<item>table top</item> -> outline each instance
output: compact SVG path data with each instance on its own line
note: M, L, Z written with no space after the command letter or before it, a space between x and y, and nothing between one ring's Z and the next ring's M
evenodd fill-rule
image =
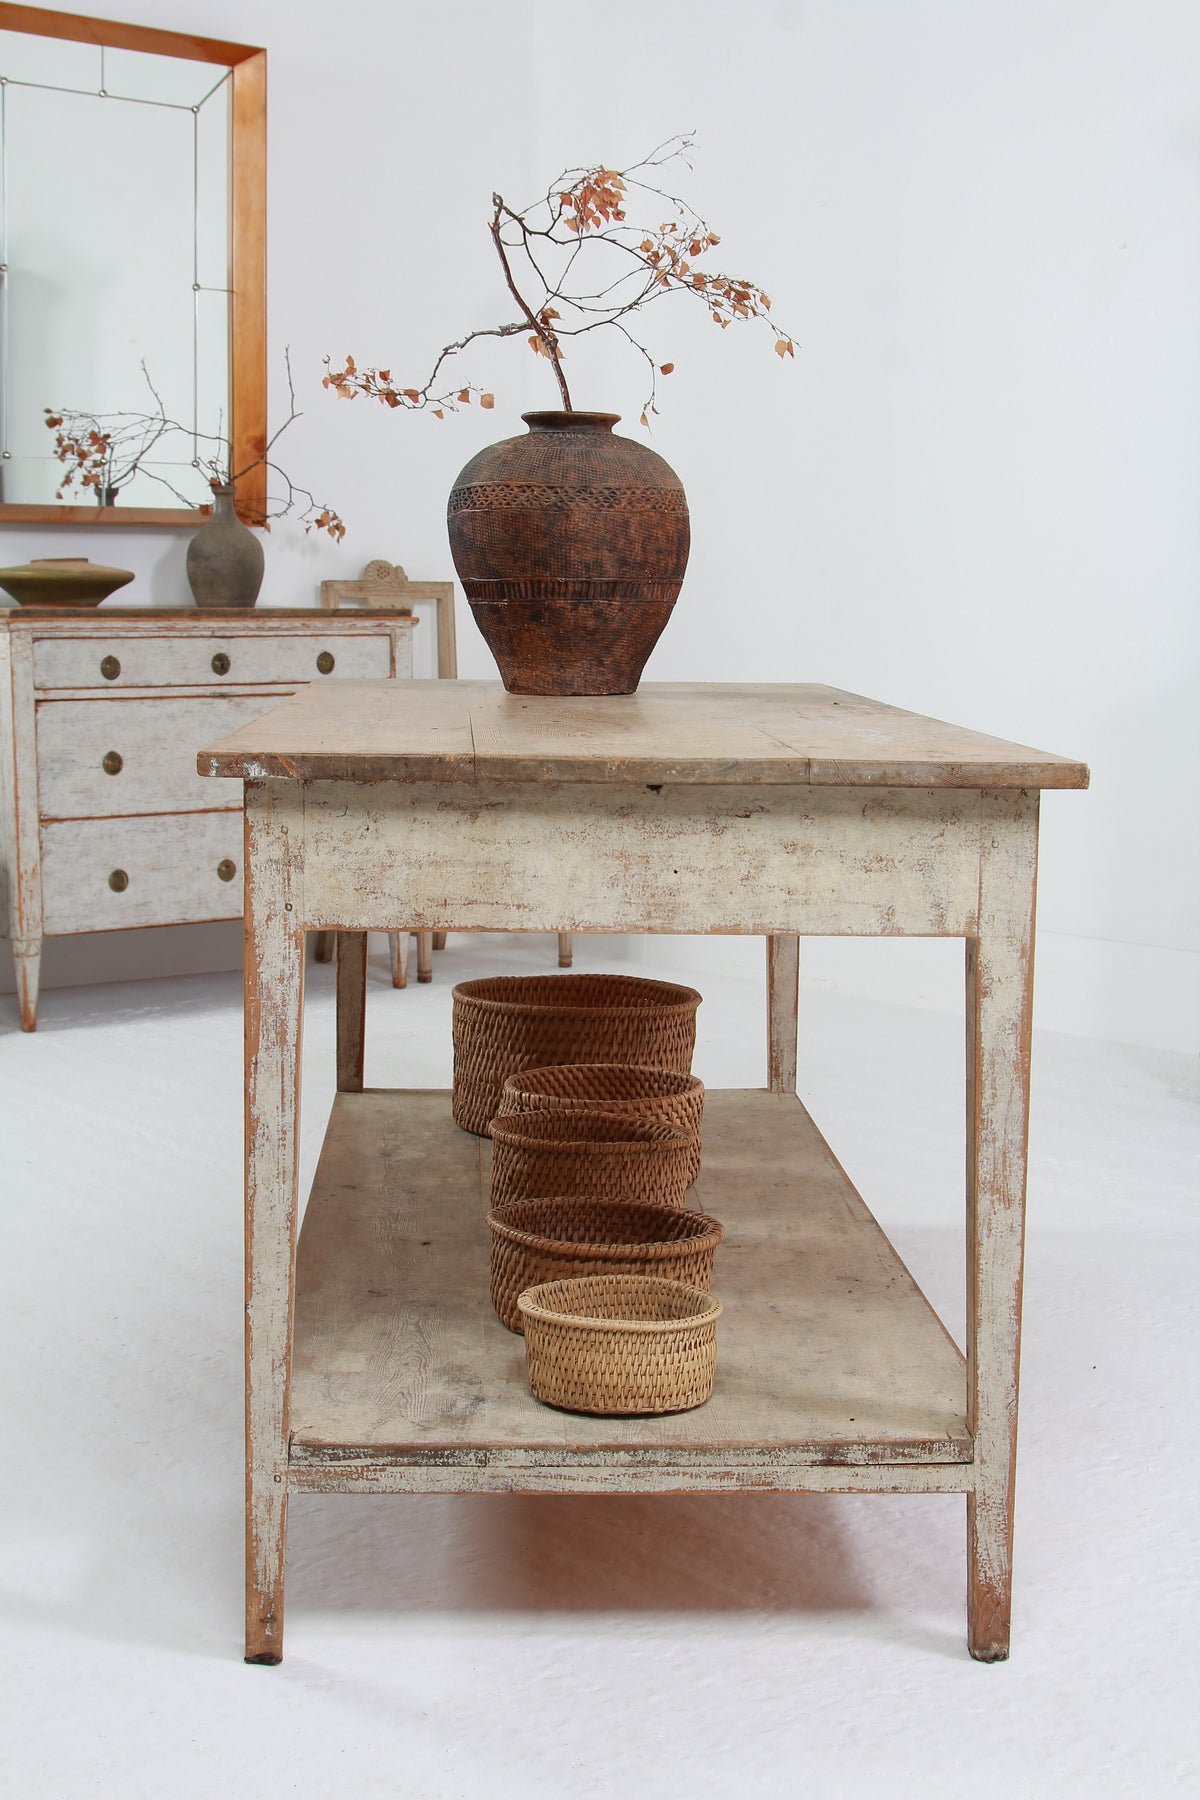
M1001 740L824 686L772 684L646 684L630 697L544 698L509 695L498 683L426 680L361 682L348 680L309 685L255 721L199 752L199 773L245 779L572 782L981 788L1085 788L1085 764Z

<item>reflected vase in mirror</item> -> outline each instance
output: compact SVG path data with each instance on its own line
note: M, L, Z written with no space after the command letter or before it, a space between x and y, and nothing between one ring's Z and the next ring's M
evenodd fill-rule
M256 603L264 574L264 550L259 538L236 516L233 485L213 485L213 511L192 537L187 549L186 564L188 579L197 608L252 608Z

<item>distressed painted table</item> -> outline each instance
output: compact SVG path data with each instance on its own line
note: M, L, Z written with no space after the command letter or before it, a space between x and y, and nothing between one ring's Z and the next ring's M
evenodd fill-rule
M246 783L247 1660L274 1663L281 1657L286 1509L291 1493L762 1490L966 1494L969 1649L991 1661L1008 1654L1038 790L1087 786L1084 766L818 686L648 686L632 697L588 701L511 697L492 684L396 681L311 687L200 755L200 772ZM723 1301L716 1393L704 1408L662 1420L589 1419L539 1406L525 1390L523 1348L491 1315L487 1277L488 1146L455 1128L444 1092L363 1090L366 931L433 928L756 934L767 938L767 1089L710 1094L697 1201L728 1223L714 1284ZM795 1097L798 940L803 934L959 936L966 946L968 1326L965 1357L952 1342ZM338 970L338 1093L297 1246L297 1145L305 932L347 932Z

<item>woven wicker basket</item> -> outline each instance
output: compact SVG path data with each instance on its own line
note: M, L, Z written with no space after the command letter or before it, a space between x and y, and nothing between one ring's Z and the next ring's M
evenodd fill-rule
M712 1393L716 1355L716 1321L723 1308L715 1296L680 1283L637 1275L606 1275L562 1280L530 1288L517 1301L525 1326L527 1374L535 1398L572 1411L608 1415L655 1414L685 1410L702 1404Z
M702 997L690 987L632 976L583 973L540 976L506 976L461 983L453 991L453 1115L460 1127L486 1136L507 1077L522 1070L567 1063L630 1063L689 1073L695 1040L696 1010Z
M493 1121L492 1208L520 1200L553 1196L639 1200L679 1208L684 1207L692 1142L684 1133L653 1121L603 1113L544 1113L517 1114Z
M654 1068L617 1064L577 1064L527 1070L507 1077L496 1117L540 1111L586 1112L595 1110L654 1120L687 1133L694 1143L689 1163L689 1184L700 1172L704 1086L697 1077Z
M511 1331L523 1331L516 1297L526 1288L568 1277L623 1273L659 1276L706 1291L710 1285L715 1251L726 1235L722 1223L702 1213L640 1202L556 1197L515 1202L487 1215L491 1234L491 1298L499 1318Z

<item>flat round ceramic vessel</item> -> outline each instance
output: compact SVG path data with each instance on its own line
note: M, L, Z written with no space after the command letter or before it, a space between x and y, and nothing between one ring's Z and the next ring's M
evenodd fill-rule
M91 563L87 558L46 558L33 560L26 565L0 570L0 587L21 605L38 606L90 607L98 605L113 592L134 579L135 572Z

